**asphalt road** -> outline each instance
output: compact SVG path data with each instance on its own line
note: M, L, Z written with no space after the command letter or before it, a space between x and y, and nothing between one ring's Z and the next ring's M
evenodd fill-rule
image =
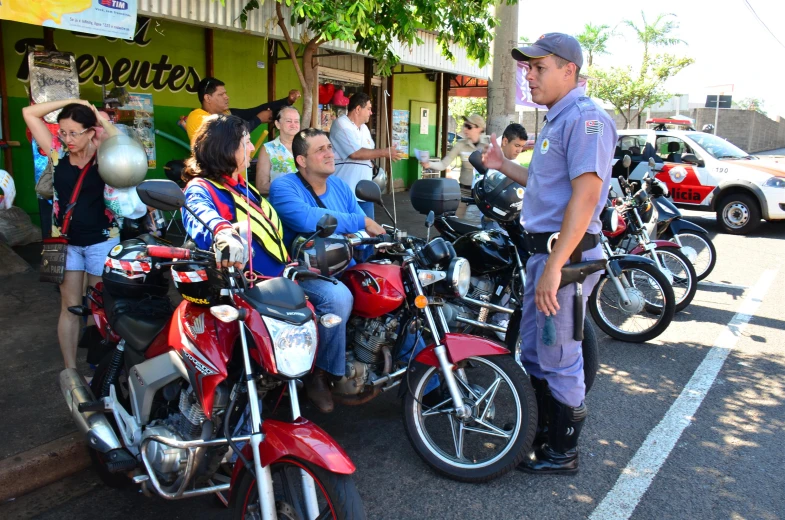
M660 337L644 345L620 343L600 334L601 369L587 403L590 414L580 442L581 470L575 477L533 477L516 471L484 486L457 483L436 475L415 455L404 434L399 401L388 394L360 408L338 407L331 416L321 416L306 406L303 413L332 434L351 456L358 469L354 477L370 519L519 519L632 518L636 520L674 518L708 519L785 519L785 474L782 470L785 429L785 312L785 268L785 223L763 225L747 238L720 234L712 216L690 213L690 219L711 231L719 254L716 269L700 287L693 302ZM0 518L84 519L228 518L228 512L217 507L212 497L175 502L145 497L134 491L117 491L105 488L90 469L1 507Z

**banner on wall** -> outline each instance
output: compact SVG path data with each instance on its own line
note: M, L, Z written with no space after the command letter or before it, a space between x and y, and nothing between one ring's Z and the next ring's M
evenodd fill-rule
M156 157L153 97L148 93L128 93L128 101L125 105L118 107L118 113L127 116L119 118L117 122L126 124L136 137L143 145L148 158L148 169L156 169Z
M410 112L407 110L392 110L392 143L398 151L402 153L402 158L409 158L409 118Z
M528 72L528 64L525 62L517 62L516 79L516 104L518 105L547 110L546 106L540 105L532 101L530 88L526 76ZM583 77L580 77L578 84L585 92L587 80Z
M0 5L0 18L13 21L104 36L126 39L134 39L137 13L137 0L1 0Z

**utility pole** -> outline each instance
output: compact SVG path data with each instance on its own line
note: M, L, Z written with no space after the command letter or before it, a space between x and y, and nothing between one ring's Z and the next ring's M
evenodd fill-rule
M488 103L487 134L496 133L499 137L508 125L517 121L515 110L516 82L515 76L518 63L511 57L511 50L519 45L518 38L518 14L520 2L512 5L507 5L505 0L500 0L496 10L496 16L500 21L500 25L496 26L493 47L492 77L488 84Z

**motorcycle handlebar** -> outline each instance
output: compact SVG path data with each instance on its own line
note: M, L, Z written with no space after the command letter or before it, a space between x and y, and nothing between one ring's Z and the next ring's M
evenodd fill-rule
M192 253L190 249L166 246L147 246L146 251L149 256L157 258L165 258L183 260L190 260L192 257Z

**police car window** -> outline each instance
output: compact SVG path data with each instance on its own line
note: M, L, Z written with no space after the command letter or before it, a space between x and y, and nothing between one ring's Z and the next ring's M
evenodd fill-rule
M753 157L731 143L715 135L701 132L687 134L692 139L707 152L715 158L720 159L753 159Z
M615 157L620 159L624 155L631 155L629 156L641 155L647 141L647 136L644 134L640 135L625 135L619 136L615 153Z
M690 146L683 140L679 138L671 136L658 136L656 140L656 154L663 160L669 162L682 162L680 157L684 154L694 154L694 152Z

